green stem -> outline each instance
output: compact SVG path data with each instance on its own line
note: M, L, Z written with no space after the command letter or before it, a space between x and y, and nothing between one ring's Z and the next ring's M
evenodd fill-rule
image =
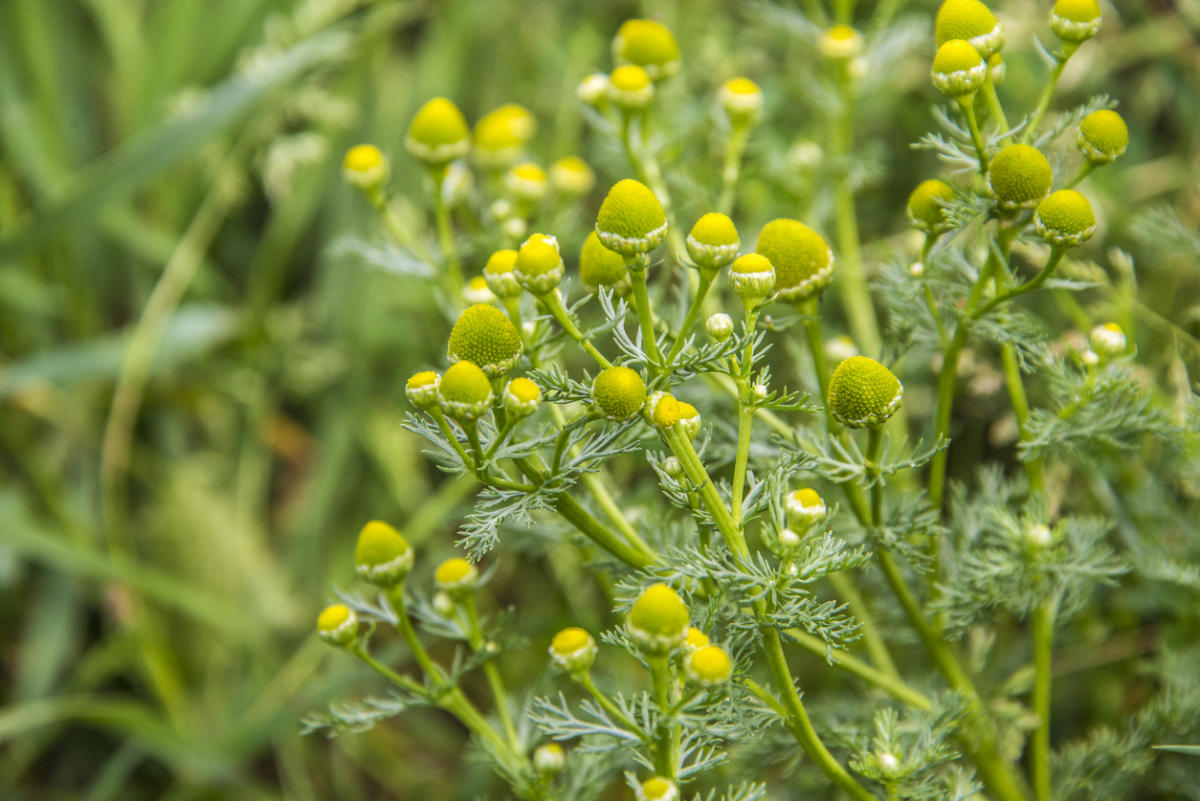
M871 508L871 525L877 528L881 526L883 521L883 486L879 464L882 441L882 426L877 425L869 427L866 470L871 482L870 486Z
M554 507L559 514L587 537L621 561L638 570L644 570L657 560L657 555L643 543L638 546L632 545L619 538L584 509L581 505L564 491L555 496ZM516 460L519 467L528 475L544 478L540 471L535 468L529 457Z
M1006 383L1022 440L1028 440L1028 421L1030 410L1021 374L1015 346L1007 343L1000 348ZM1045 487L1044 468L1043 459L1039 458L1024 462L1024 466L1031 490L1036 491L1043 491Z
M662 431L663 439L679 461L686 476L691 483L698 486L700 497L730 550L739 561L744 561L750 554L741 529L734 524L733 518L721 497L719 492L699 458L689 438L676 425Z
M835 18L838 23L848 25L852 23L854 11L855 0L836 0L835 5Z
M447 289L449 296L457 305L460 301L464 281L458 253L454 241L449 212L444 199L443 188L447 171L445 166L431 168L434 192L434 210L440 245L445 263Z
M415 681L392 670L373 658L360 643L356 643L349 650L373 670L399 687L420 697L428 698L428 690Z
M427 411L438 426L444 438L449 441L463 463L469 469L474 470L476 466L475 462L462 446L458 439L457 435L450 426L443 412L437 407L433 407Z
M983 86L983 90L989 113L998 126L1000 131L1008 131L1009 127L1005 113L997 92L990 67L988 76ZM1006 137L1003 141L1004 145L1011 143L1011 137Z
M642 334L643 346L648 357L647 367L652 377L656 376L665 365L658 347L651 306L647 291L646 275L648 259L643 255L638 255L629 266L634 302Z
M1073 178L1063 187L1069 189L1073 188L1081 182L1094 170L1097 165L1091 161L1086 161L1080 168Z
M981 134L974 109L974 95L968 95L959 99L958 103L967 123L976 152L981 174L986 174L989 166L989 159L986 144Z
M538 299L570 337L578 343L602 368L607 368L612 366L611 362L604 357L582 333L578 328L563 305L561 299L556 291L552 290L550 292L540 295Z
M1031 776L1037 801L1051 801L1051 791L1049 757L1050 749L1050 713L1052 669L1052 651L1055 604L1053 598L1045 600L1034 610L1032 618L1032 632L1035 672L1033 692L1033 709L1039 721L1032 737L1030 759Z
M736 187L740 176L740 168L742 159L751 129L751 125L740 125L733 128L727 144L722 172L722 188L717 206L718 211L727 215L732 213L734 204Z
M860 622L864 646L872 661L882 675L895 679L899 679L899 673L866 603L863 597L848 574L844 572L829 573L829 579L837 595L846 602L851 612Z
M831 659L835 665L888 693L898 700L918 709L932 709L932 702L930 698L907 685L897 676L890 675L843 650L832 647L822 639L797 629L790 629L785 632L788 637L807 650L824 659Z
M1031 120L1024 133L1023 139L1026 143L1032 141L1050 104L1062 73L1068 61L1078 48L1080 44L1071 42L1064 42L1062 53L1056 57L1056 62L1052 70Z
M838 434L843 428L832 415L827 403L830 372L822 335L818 301L815 296L800 303L800 310L804 316L803 324L819 386L820 400L824 413L828 432L832 435Z
M403 593L405 585L399 584L388 591L387 596L397 617L397 628L409 648L422 671L436 687L443 688L450 686L444 673L434 662L418 637L407 614Z
M738 435L734 469L732 477L731 508L733 524L739 531L743 530L743 496L751 442L752 428L755 408L752 404L750 378L753 368L753 340L746 346L740 362L737 383L739 387L738 402ZM748 332L753 332L757 322L757 315L748 299L745 303L746 325Z
M609 716L618 722L624 727L644 739L649 739L647 734L636 722L631 719L604 694L595 684L589 673L585 673L579 676L574 677L585 689Z
M493 697L497 713L509 745L515 751L520 751L520 741L508 707L508 695L502 678L495 661L490 659L483 664L483 669ZM482 630L474 597L469 595L463 599L462 604L467 618L469 643L474 651L478 653L487 646Z
M675 341L665 360L666 369L670 369L682 349L688 334L695 323L703 306L704 301L715 279L715 273L702 269L699 274L699 281L697 289L692 298L690 305Z
M652 678L656 702L659 709L659 716L656 734L657 743L656 752L656 768L659 774L672 780L677 778L678 766L673 746L675 735L675 727L670 721L671 702L669 689L670 679L670 669L667 656L650 656L648 660Z

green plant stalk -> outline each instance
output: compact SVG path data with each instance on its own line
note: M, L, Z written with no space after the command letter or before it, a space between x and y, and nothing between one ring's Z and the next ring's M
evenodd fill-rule
M670 670L667 656L653 656L648 658L656 702L660 714L656 734L656 769L659 774L674 781L678 773L678 762L674 750L677 726L670 724L668 717L671 709L669 686L670 682Z
M636 722L631 719L604 694L595 684L589 672L572 676L593 698L607 714L627 729L637 734L644 739L649 739L646 732Z
M657 343L652 311L647 291L646 275L648 259L642 254L632 260L627 259L632 286L632 292L640 326L643 337L643 345L650 362L647 366L652 377L656 377L664 365Z
M1086 161L1080 168L1070 181L1063 188L1072 189L1085 179L1097 166L1094 162Z
M604 369L612 366L611 362L599 352L591 342L583 335L569 315L556 291L552 290L537 297L538 299L565 331L574 340Z
M990 66L988 76L984 83L983 90L989 113L998 126L1000 131L1008 131L1009 127L1006 115L1002 104L999 98ZM1003 144L1011 144L1011 137L1007 137L1003 140Z
M510 747L515 751L520 751L520 741L508 707L508 694L495 661L489 659L482 666L492 694L499 719ZM467 619L470 644L475 653L483 650L486 646L474 597L469 595L463 599L462 604Z
M974 95L968 95L958 99L959 106L966 120L977 155L981 174L986 174L989 166L989 158L985 142L980 131L974 108Z
M923 293L926 305L936 329L940 349L944 351L948 343L948 335L934 295L927 281L922 278ZM933 246L936 242L937 235L927 233L922 247L920 261L926 270L929 266L929 260Z
M1056 57L1056 61L1029 124L1024 132L1023 141L1028 142L1032 141L1051 102L1061 75L1067 63L1071 57L1079 48L1079 43L1071 42L1064 42L1062 53Z
M838 23L848 25L853 21L854 9L856 4L855 0L835 0L835 18Z
M751 440L754 411L751 394L750 377L753 366L753 340L745 346L739 365L738 386L738 435L734 469L731 481L731 509L733 526L739 530L743 530L743 497ZM746 330L752 334L757 325L757 314L750 300L744 300Z
M461 296L464 280L458 253L454 241L449 212L444 199L443 188L447 170L445 166L430 169L435 194L433 198L435 217L445 270L446 289L451 300L457 305L461 302Z
M740 175L741 163L751 130L752 125L740 125L734 127L727 142L722 172L722 187L717 206L718 211L727 215L732 213L735 200L735 192Z
M897 676L891 676L846 651L832 647L822 639L798 629L789 629L784 632L789 638L807 650L823 659L831 660L834 665L841 668L889 694L898 700L912 707L923 710L932 708L932 702L928 697L906 684Z
M873 663L881 674L892 679L899 679L899 674L885 642L880 634L864 598L846 572L835 572L828 575L830 582L838 596L845 600L852 613L860 622L863 642L865 648Z
M1021 439L1028 440L1028 421L1030 410L1016 353L1015 346L1006 344L1000 349L1007 388L1016 418ZM1039 458L1024 462L1024 467L1031 490L1040 492L1045 490L1045 472L1043 459Z
M680 353L687 338L688 333L695 323L703 306L706 297L716 277L716 273L703 269L699 271L698 286L693 296L683 322L679 329L677 338L667 355L665 361L666 370L672 369L675 360Z
M870 479L871 523L873 527L878 528L882 526L883 520L883 486L879 464L882 441L882 425L874 425L869 428L868 437L868 446L866 454L867 464L867 473Z
M1031 620L1035 673L1033 692L1033 709L1039 721L1031 739L1030 763L1031 777L1037 801L1048 801L1052 798L1050 776L1050 732L1053 630L1055 613L1055 600L1049 597L1035 608Z
M361 643L356 643L347 649L373 670L399 687L420 697L429 699L429 693L425 687L413 680L396 672L374 659L366 650Z
M820 397L828 432L833 436L841 431L842 427L832 415L827 405L828 387L831 374L824 346L819 310L818 299L814 296L803 301L799 306L804 318L803 323L818 382Z

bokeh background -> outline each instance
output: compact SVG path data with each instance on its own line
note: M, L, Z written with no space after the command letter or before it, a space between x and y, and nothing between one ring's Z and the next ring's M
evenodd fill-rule
M422 546L420 577L453 549L455 523L469 503L471 483L442 480L403 425L403 380L414 370L443 364L446 322L427 286L380 244L385 236L369 206L339 179L340 154L357 141L377 142L392 158L398 214L429 230L422 167L402 151L408 120L421 103L438 93L456 100L471 121L505 101L526 104L540 121L533 154L541 163L578 153L598 172L597 190L562 220L564 241L578 243L608 184L629 174L619 149L590 129L574 92L580 77L610 67L609 40L622 19L650 15L670 25L682 45L683 73L666 91L663 157L683 220L707 209L719 179L721 136L713 116L712 95L723 80L744 73L767 94L765 120L750 141L737 219L748 231L783 213L830 231L828 90L805 2L539 2L535 0L2 0L0 24L0 798L11 800L467 798L489 787L486 770L463 766L463 732L445 716L424 710L352 738L300 737L302 716L358 692L373 680L310 636L315 611L351 578L352 538L369 517L395 522ZM1104 1L1105 29L1066 69L1057 109L1107 92L1129 121L1133 142L1123 162L1088 181L1106 233L1089 253L1101 264L1132 258L1142 307L1135 335L1148 364L1186 384L1200 366L1200 44L1197 0ZM934 155L909 148L930 127L933 0L878 0L890 19L882 26L876 0L861 0L859 22L872 44L857 115L853 170L869 274L909 242L902 206L912 186L938 169ZM548 555L522 559L510 552L497 563L490 604L513 607L531 647L506 668L526 676L544 672L544 638L565 620L606 625L604 600ZM1001 92L1012 108L1032 105L1045 74L1032 40L1046 31L1047 1L995 0L1008 34L1009 74ZM464 240L467 272L478 272L490 244Z

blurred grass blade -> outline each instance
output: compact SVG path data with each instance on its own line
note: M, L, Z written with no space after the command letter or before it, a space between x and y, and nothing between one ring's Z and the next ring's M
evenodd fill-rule
M1152 748L1156 750L1166 751L1196 756L1200 756L1200 745L1174 745L1153 745Z

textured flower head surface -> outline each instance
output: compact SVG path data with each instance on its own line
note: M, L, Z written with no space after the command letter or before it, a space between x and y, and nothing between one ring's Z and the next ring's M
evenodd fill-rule
M445 414L456 419L465 420L474 420L486 413L494 401L494 396L490 380L484 371L471 361L461 360L451 366L442 377L438 385L438 393L440 405Z
M369 144L361 144L348 149L343 160L343 177L350 184L364 190L371 190L381 186L385 183L390 173L390 165L387 158L377 146Z
M537 130L536 120L528 109L516 103L507 103L489 112L479 119L475 126L472 137L473 158L481 166L494 169L507 167L516 162Z
M1084 156L1090 161L1096 164L1108 164L1118 159L1126 151L1129 141L1129 134L1127 126L1122 116L1113 110L1103 109L1089 114L1081 121L1077 138L1077 146Z
M596 642L589 632L579 627L569 627L559 631L552 640L549 650L550 656L559 667L570 673L580 673L588 670L593 664L598 650Z
M525 162L512 166L507 172L504 179L506 189L518 200L533 202L540 200L545 197L549 190L549 181L546 171L539 165L532 162Z
M604 246L627 257L650 252L659 246L666 238L668 225L664 209L655 194L642 183L633 179L622 179L610 189L599 210L595 229Z
M1054 192L1039 204L1034 214L1035 227L1040 236L1051 245L1059 247L1077 247L1092 237L1096 228L1096 221L1092 207L1086 197L1074 190L1065 189Z
M733 663L728 653L719 646L710 644L699 648L692 652L686 659L686 671L689 678L704 687L709 688L716 687L729 681L733 672Z
M1052 28L1059 37L1067 42L1078 44L1094 36L1099 32L1102 22L1102 12L1097 0L1056 0L1051 12L1050 23Z
M592 402L597 411L607 419L620 422L629 419L642 410L646 399L646 389L644 380L638 372L628 367L618 365L604 369L593 380L591 391Z
M827 404L834 417L844 425L855 428L880 425L888 420L900 407L903 394L903 387L897 377L881 363L864 356L854 356L839 364L829 382Z
M419 371L410 377L406 383L406 395L415 408L427 410L437 406L439 402L438 390L440 382L440 375L433 371Z
M987 179L989 187L1000 209L1007 213L1035 207L1048 193L1053 183L1053 174L1048 160L1037 148L1025 144L1015 144L1003 147L991 162Z
M832 281L834 265L833 252L823 237L810 227L794 219L781 218L768 222L759 235L755 250L769 260L775 271L775 291L781 299L795 302L809 298L822 290Z
M950 229L950 225L946 213L946 205L955 199L955 191L947 182L937 179L929 179L918 185L909 196L907 207L908 220L913 227L928 234L938 235Z
M533 233L521 245L514 263L514 274L521 285L534 295L540 295L552 291L561 281L565 273L565 268L556 238L547 234Z
M581 196L587 194L594 187L596 178L595 173L589 165L581 158L577 156L567 156L556 161L551 165L550 176L551 182L556 191L566 196Z
M710 644L710 638L699 629L691 625L688 629L684 642L684 646L689 652L693 652Z
M973 94L983 83L987 76L988 65L973 45L963 39L952 39L940 45L934 59L931 72L931 78L936 90L951 98L958 98Z
M501 376L512 370L519 361L523 348L520 334L507 315L494 306L486 304L475 304L464 310L451 330L447 351L448 358L453 362L464 360L473 362L489 377Z
M541 388L533 381L524 377L518 377L509 381L505 388L502 398L506 411L516 420L525 417L536 411L540 404L542 397Z
M669 779L657 776L646 780L639 787L637 793L638 801L679 801L680 793L677 785Z
M434 165L443 164L466 154L470 144L469 131L463 114L454 103L444 97L434 97L421 107L412 121L406 139L406 147L415 157Z
M629 274L624 257L604 246L595 230L588 233L580 252L580 280L590 292L597 293L600 287L613 287L622 293L629 287L630 281Z
M628 614L626 624L627 631L633 641L646 652L656 654L668 653L683 644L688 633L690 613L686 604L674 589L664 583L657 583L646 589L636 601Z
M512 249L503 249L495 252L488 259L483 270L483 276L488 286L497 297L504 299L511 299L519 296L523 289L514 272L515 265L518 255L517 251Z
M444 561L437 567L434 577L436 587L441 591L456 594L469 593L475 589L479 576L477 568L466 560L460 557L454 557Z
M713 271L720 270L737 258L740 243L738 233L732 220L725 213L709 212L700 217L692 228L685 242L688 254L699 267Z
M823 521L828 513L828 507L817 491L811 488L802 488L788 493L784 499L785 512L789 525L801 531L805 531Z
M946 0L938 10L935 20L935 39L939 46L956 39L968 41L985 59L1001 49L1005 41L1004 31L994 13L980 0Z
M729 267L729 283L734 292L748 301L769 297L774 292L777 281L777 274L771 262L766 256L756 252L740 256Z
M622 65L613 70L608 77L607 96L619 108L629 111L635 111L643 109L649 104L654 95L654 85L648 73L640 66L632 65Z
M359 576L372 583L384 587L391 587L403 581L412 569L414 558L414 551L400 532L385 522L374 520L367 523L359 533L355 550L355 568Z
M763 94L757 83L745 77L738 77L726 81L718 92L718 98L722 108L729 119L736 126L743 127L758 120L763 106Z
M846 61L856 57L861 54L864 48L864 40L861 33L849 25L839 24L833 26L822 34L819 40L818 47L823 56L835 61Z
M648 19L629 19L622 24L614 37L612 44L613 61L620 65L635 65L643 68L652 80L658 81L676 74L680 66L680 53L678 45L671 31L660 22Z
M676 398L669 393L659 391L650 395L645 403L644 414L647 422L659 429L668 429L680 422L681 416L680 404Z
M677 406L678 418L678 423L681 429L689 439L693 439L698 435L702 420L700 413L692 404L683 401L679 401Z
M318 636L327 643L337 646L347 646L353 643L357 638L358 621L355 612L344 604L335 604L327 607L319 614L316 625Z

